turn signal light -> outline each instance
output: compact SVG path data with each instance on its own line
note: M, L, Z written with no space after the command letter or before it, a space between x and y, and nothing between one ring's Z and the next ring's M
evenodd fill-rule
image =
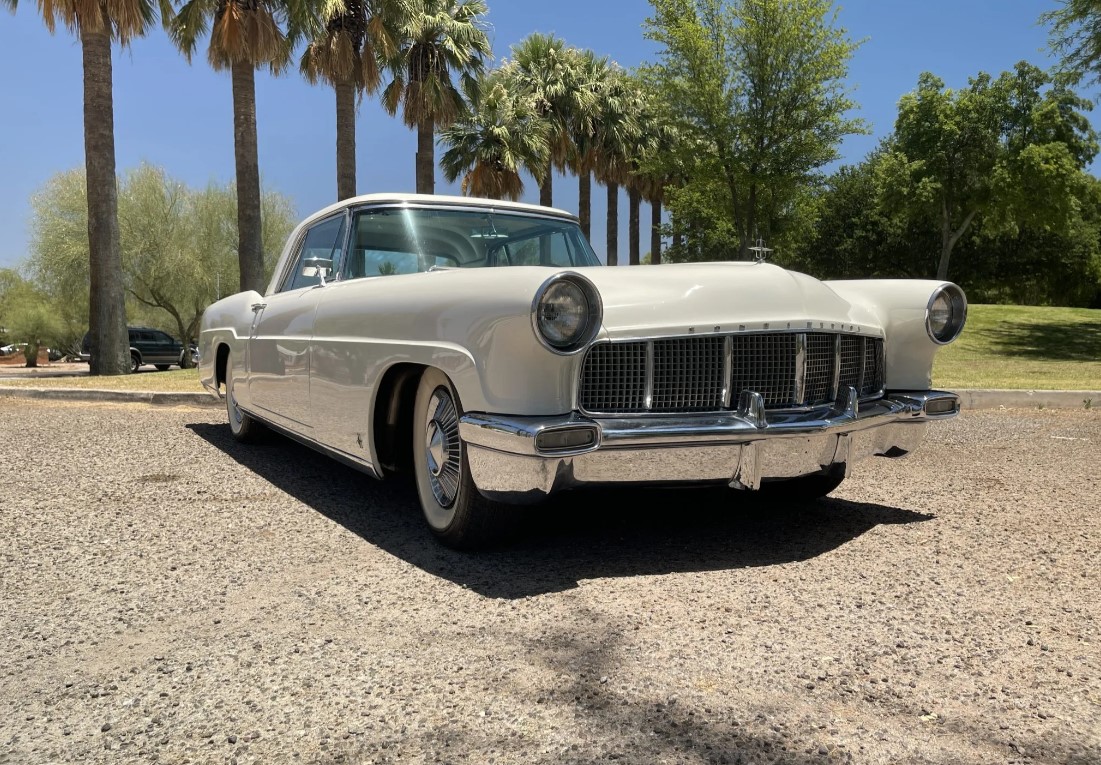
M571 427L542 431L536 435L536 449L541 452L551 452L578 449L594 445L596 441L596 432L594 428L587 426L583 427Z

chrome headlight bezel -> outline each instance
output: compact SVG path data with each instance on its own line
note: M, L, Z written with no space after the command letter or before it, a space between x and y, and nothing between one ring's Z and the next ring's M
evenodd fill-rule
M925 325L928 335L933 342L939 345L946 345L957 339L965 325L967 314L967 300L964 292L959 286L952 283L944 283L935 289L927 303L925 314ZM949 305L950 315L943 329L938 334L933 327L933 306L942 297L948 301Z
M588 346L597 335L602 324L603 308L600 295L594 284L587 278L577 273L568 271L555 274L540 285L533 299L531 311L531 321L535 336L544 347L559 355L571 355L579 352ZM585 319L580 329L566 344L554 344L544 332L541 321L540 309L550 289L563 281L578 289L585 302Z

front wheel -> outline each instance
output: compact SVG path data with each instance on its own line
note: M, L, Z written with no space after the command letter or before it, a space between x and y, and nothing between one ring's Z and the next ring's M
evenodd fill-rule
M459 420L462 414L460 402L448 378L438 369L427 369L421 377L416 397L413 422L413 458L417 489L424 517L432 533L447 546L459 549L468 549L484 545L497 539L503 531L507 514L504 507L483 497L473 483L464 444L459 435Z
M256 442L263 432L263 424L246 413L238 406L234 391L234 377L232 372L231 359L227 358L226 369L225 394L229 424L233 437L238 441L244 443Z

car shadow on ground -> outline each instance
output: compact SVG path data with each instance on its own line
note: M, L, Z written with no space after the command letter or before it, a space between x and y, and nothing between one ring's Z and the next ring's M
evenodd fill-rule
M262 444L248 445L236 443L225 425L190 424L187 428L274 486L372 544L428 572L489 597L513 599L569 589L586 579L756 567L803 561L833 550L879 525L923 522L935 516L887 506L836 499L786 504L768 503L729 489L630 489L577 491L562 494L541 505L517 508L518 525L505 543L493 549L464 554L444 548L432 538L421 517L413 482L399 479L379 482L282 436L270 435Z

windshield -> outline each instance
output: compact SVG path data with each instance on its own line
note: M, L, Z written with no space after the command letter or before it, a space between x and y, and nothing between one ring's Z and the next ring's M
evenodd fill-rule
M597 258L575 222L566 220L495 211L402 208L365 209L356 213L346 259L342 270L344 279L419 272L437 268L471 268L513 266L535 266L574 267L599 265Z

